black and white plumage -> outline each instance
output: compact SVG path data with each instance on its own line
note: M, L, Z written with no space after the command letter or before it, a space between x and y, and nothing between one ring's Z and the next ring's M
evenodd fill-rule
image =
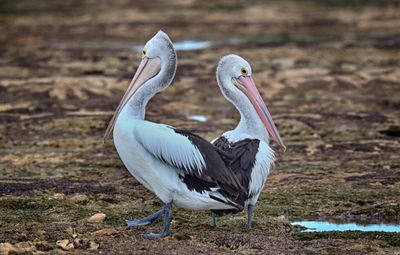
M256 158L260 144L260 140L256 139L251 139L247 138L243 140L237 142L231 143L228 139L221 135L213 144L224 151L228 153L229 157L230 158L226 157L225 161L227 162L228 166L240 180L241 184L246 190L249 198L251 198L259 192L258 187L256 186L250 188L250 185L252 170L256 164Z
M248 228L251 229L251 221L252 211L258 199L274 161L274 153L269 144L269 133L278 144L285 148L282 140L269 112L262 99L251 77L252 73L250 65L242 58L236 55L229 55L222 58L218 64L217 73L217 78L218 84L225 98L233 104L239 112L241 117L239 123L235 129L224 133L212 142L226 154L224 158L226 164L235 174L245 189L247 194L245 204L248 209ZM215 225L215 215L223 215L229 213L236 213L236 210L213 210L213 225Z
M139 144L148 154L155 165L161 168L158 171L157 176L148 183L150 190L154 191L159 198L165 203L172 201L174 205L182 208L199 210L208 209L214 207L228 207L238 209L243 209L244 199L242 195L244 191L237 178L226 166L217 149L207 141L200 137L187 131L176 129L168 125L158 124L143 120L135 120L133 128L133 135L135 139ZM162 172L166 166L174 171ZM168 191L158 191L163 188L169 189ZM192 193L187 202L188 193ZM143 182L149 182L146 178ZM174 193L168 193L170 189ZM176 192L181 195L175 196ZM163 178L158 181L157 178ZM192 200L195 196L196 200Z
M246 205L250 204L254 205L256 202L260 193L261 192L274 160L274 153L268 145L258 139L245 138L245 139L235 142L230 142L225 136L221 136L212 143L230 156L224 156L224 160L227 165L235 174L246 191L247 195L246 200Z
M152 39L147 42L143 51L142 60L134 77L123 97L106 131L105 138L113 135L114 143L118 153L125 166L136 179L159 198L165 205L163 209L139 220L127 221L129 227L147 225L162 216L164 220L163 231L158 234L148 234L147 237L156 238L170 235L169 228L171 220L171 210L173 206L187 209L200 210L223 210L228 209L243 210L246 192L234 174L226 166L217 148L197 135L162 124L153 123L145 120L145 109L148 102L154 95L170 85L174 77L177 64L177 57L171 41L165 33L160 31Z

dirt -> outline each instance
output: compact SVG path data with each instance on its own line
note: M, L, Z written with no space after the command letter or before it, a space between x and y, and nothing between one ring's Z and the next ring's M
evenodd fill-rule
M288 223L294 219L327 217L342 221L399 222L400 216L400 67L400 8L397 1L354 0L350 1L150 1L46 1L6 0L0 4L0 253L45 254L209 254L400 254L400 234L347 232L343 233L305 233ZM277 152L277 160L254 214L254 230L249 233L245 230L245 213L218 218L218 228L210 227L210 213L174 209L172 227L173 237L155 241L144 239L140 234L160 230L161 222L147 228L129 229L125 227L125 219L139 218L162 207L159 200L131 177L120 161L112 143L103 144L101 139L109 120L138 64L139 54L131 46L141 45L160 29L168 33L173 41L192 39L212 41L211 48L178 52L179 64L174 84L151 100L147 114L149 120L191 130L210 140L235 126L239 117L237 112L221 95L215 81L215 65L223 54L235 53L245 57L252 65L256 83L271 112L287 146L287 153ZM96 213L106 213L105 222L93 223L87 220ZM208 116L206 123L189 119L194 113ZM65 244L64 248L56 244L60 239Z

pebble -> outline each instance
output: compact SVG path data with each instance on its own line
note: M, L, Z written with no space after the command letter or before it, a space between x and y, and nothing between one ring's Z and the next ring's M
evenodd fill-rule
M74 244L69 241L68 239L64 239L62 240L58 240L56 243L56 245L62 248L63 250L68 251L74 249Z
M286 219L285 215L281 215L276 218L278 221L285 222L287 221L287 217Z
M81 239L77 238L76 238L73 240L76 245L80 245L81 243Z
M89 249L92 250L97 250L99 248L99 244L93 241L90 241L90 244Z
M94 232L94 234L99 235L108 236L115 235L119 233L118 231L112 228L104 228L106 229L101 229Z
M23 242L17 243L13 245L13 244L7 242L3 243L0 243L0 254L7 254L5 255L12 254L32 254L32 253L37 251L36 247L33 243L28 241L29 242Z
M97 213L93 215L89 218L90 223L91 222L103 222L106 218L106 214L102 213Z
M5 243L0 243L0 254L10 254L8 253L12 250L14 250L14 246L11 244L7 242Z
M58 200L64 200L66 198L65 194L61 193L55 193L52 197L53 199Z
M88 196L87 196L83 194L75 194L75 195L71 197L71 199L73 202L77 202L77 203L81 202L85 202L89 200Z

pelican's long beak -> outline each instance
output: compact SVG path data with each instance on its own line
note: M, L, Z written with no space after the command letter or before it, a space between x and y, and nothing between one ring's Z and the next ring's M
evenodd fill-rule
M274 141L278 143L282 147L285 152L287 147L285 146L273 121L272 117L267 108L261 96L258 91L254 82L251 76L242 76L238 79L234 79L235 82L238 88L248 97L264 125L272 137Z
M149 59L151 58L144 57L141 62L133 78L124 95L113 116L106 130L105 134L103 138L105 142L109 138L112 132L117 119L121 111L129 100L140 87L147 81L157 75L161 68L161 59L157 57Z

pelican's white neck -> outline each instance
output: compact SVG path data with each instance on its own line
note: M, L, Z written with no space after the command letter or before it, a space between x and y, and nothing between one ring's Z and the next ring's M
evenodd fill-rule
M156 76L144 83L135 93L129 100L124 108L121 112L121 114L130 118L134 119L145 120L146 107L150 99L158 92L154 89L158 84L162 87L162 84L159 84L162 73L161 71Z
M254 108L253 107L240 110L236 107L241 115L239 123L234 130L235 133L246 133L257 139L262 140L267 142L269 141L269 137L268 132L264 125L257 114Z
M269 137L268 132L257 113L250 101L246 96L246 95L237 89L233 85L230 77L222 74L224 72L218 72L217 75L217 81L225 98L233 104L240 113L240 120L238 124L235 129L230 132L231 135L237 137L243 137L243 134L246 134L251 137L267 142L269 141Z
M175 75L177 63L176 56L175 54L174 57L169 57L167 61L161 61L161 68L159 73L155 76L144 83L135 93L129 100L126 105L122 110L120 115L126 118L136 119L143 120L145 119L146 108L147 104L152 97L159 92L170 85Z

